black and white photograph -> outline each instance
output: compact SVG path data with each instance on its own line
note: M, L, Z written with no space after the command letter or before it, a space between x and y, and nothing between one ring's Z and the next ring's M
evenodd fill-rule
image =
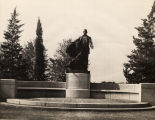
M0 120L155 120L155 0L0 0Z

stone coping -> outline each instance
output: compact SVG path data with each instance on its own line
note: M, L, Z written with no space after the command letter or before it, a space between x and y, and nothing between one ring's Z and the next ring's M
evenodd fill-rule
M54 88L40 87L17 87L18 90L66 90L66 88Z
M16 84L16 80L14 79L0 79L0 85L9 85Z
M95 92L101 92L114 93L129 93L138 94L140 93L136 91L122 90L109 90L95 89L90 89L90 91Z
M17 79L0 79L0 81L6 81L15 80Z
M21 83L19 82L26 83L24 82L35 83L43 83L41 82L46 83L67 83L65 82L59 82L47 81L28 81L16 80L17 84L18 82ZM1 80L1 79L0 78L0 80Z

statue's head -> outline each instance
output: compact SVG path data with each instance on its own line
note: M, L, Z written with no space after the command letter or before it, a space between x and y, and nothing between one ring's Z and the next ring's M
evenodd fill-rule
M86 35L87 33L87 29L84 29L83 34Z

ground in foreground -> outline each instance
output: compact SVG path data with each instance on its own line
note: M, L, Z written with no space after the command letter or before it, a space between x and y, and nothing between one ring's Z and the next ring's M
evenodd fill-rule
M155 120L155 110L145 111L141 111L119 112L89 112L91 111L86 112L82 111L83 112L77 111L56 111L52 110L36 109L31 108L27 107L22 107L8 106L0 105L0 119L25 119L42 120L44 119L49 120L47 119L52 120Z

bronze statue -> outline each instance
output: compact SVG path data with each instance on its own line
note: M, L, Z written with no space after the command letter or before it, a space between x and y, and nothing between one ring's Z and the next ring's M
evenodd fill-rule
M93 44L91 39L92 38L87 35L87 30L85 29L84 28L83 35L77 39L73 42L67 47L66 52L71 58L72 56L72 61L70 62L68 66L69 70L78 70L87 71L88 67L88 57L90 52L90 48L94 49L93 48Z

